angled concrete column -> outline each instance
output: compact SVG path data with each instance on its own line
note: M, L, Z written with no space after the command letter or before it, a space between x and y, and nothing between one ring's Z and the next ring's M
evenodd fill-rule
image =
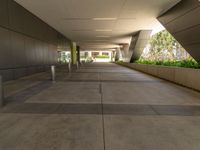
M115 61L116 51L112 51L112 61L114 62Z
M138 32L133 35L132 34L132 39L130 45L128 44L121 45L122 47L122 57L124 62L133 62L138 59L139 59L144 49L148 43L148 41L149 41L152 30L142 30Z
M77 62L77 47L75 42L72 42L71 45L71 62L74 66Z
M132 40L129 48L129 52L128 55L130 56L130 60L128 57L127 61L134 62L134 61L139 59L144 49L148 43L149 40L152 32L152 30L142 30L132 36Z
M115 61L119 61L121 58L122 52L121 54L121 49L119 48L116 49Z
M92 57L92 52L90 50L88 53L88 57Z
M181 2L176 5L160 16L159 15L158 19L161 23L174 37L191 55L195 59L200 63L200 1L198 0L182 0Z
M129 62L130 60L130 55L129 48L129 44L123 44L125 45L120 45L122 46L121 50L122 56L124 62Z

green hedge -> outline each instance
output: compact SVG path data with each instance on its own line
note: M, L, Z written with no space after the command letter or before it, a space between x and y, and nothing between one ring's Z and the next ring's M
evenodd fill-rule
M109 56L105 55L99 55L97 56L96 57L96 58L107 59L109 59Z
M188 68L192 68L199 69L200 67L200 65L194 60L192 59L190 60L174 61L168 61L170 60L164 61L155 61L143 60L139 60L135 61L135 63L142 64L146 64L157 65L170 66L183 67Z

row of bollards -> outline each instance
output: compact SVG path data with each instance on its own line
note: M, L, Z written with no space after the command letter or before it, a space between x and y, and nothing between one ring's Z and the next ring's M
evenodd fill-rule
M3 80L1 75L0 78L0 107L3 107L4 103L3 87ZM51 79L54 83L56 79L56 67L57 66L53 65L51 67ZM71 63L68 63L68 70L70 74L72 70L72 68ZM77 62L76 67L76 69L79 69L79 62Z
M0 77L0 106L1 108L4 104L4 100L3 91L3 80L1 75Z
M51 79L54 83L56 79L56 69L55 65L52 65L51 68ZM68 72L71 73L72 71L72 66L70 62L68 64ZM77 62L76 65L76 69L79 69L79 62Z

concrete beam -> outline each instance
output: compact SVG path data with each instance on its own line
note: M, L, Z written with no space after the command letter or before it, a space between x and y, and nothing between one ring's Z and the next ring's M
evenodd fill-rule
M200 1L198 0L183 0L172 8L160 16L159 15L158 19L161 23L174 37L188 52L190 55L200 63L200 18Z

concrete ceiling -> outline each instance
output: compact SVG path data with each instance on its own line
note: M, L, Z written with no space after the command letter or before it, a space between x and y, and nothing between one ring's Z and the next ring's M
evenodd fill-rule
M118 47L121 43L130 43L131 37L130 35L140 30L147 29L152 29L155 31L160 30L162 27L160 23L156 19L159 15L173 6L181 0L14 0L24 7L37 16L60 32L73 41L78 43L83 50L94 49L110 49Z

